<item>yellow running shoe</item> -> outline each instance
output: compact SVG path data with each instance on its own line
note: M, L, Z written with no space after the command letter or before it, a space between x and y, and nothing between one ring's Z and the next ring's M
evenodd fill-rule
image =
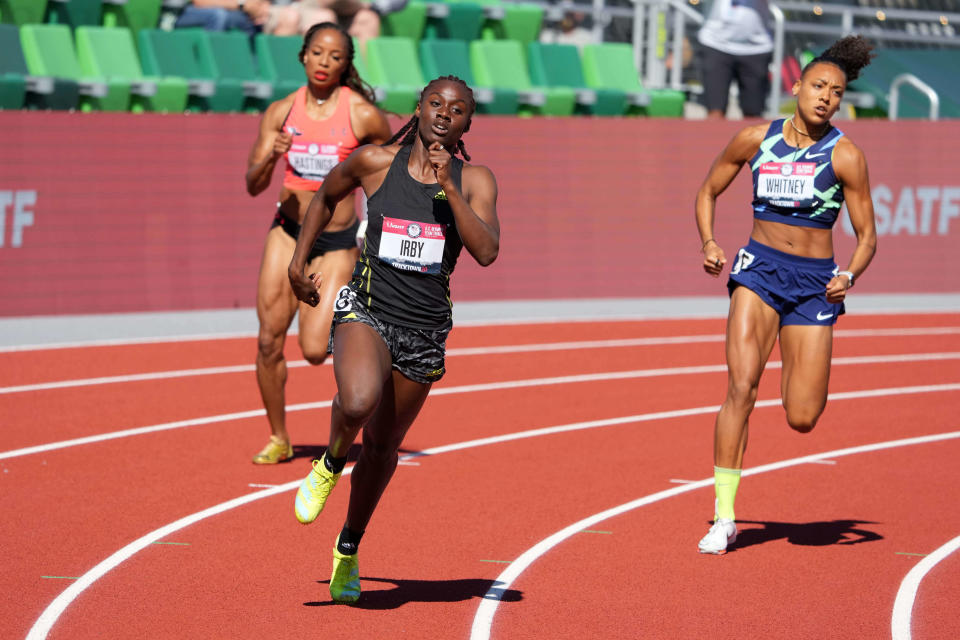
M330 581L329 590L333 601L341 603L354 603L360 598L361 588L359 579L358 554L348 555L341 554L335 545L333 551L333 570Z
M271 435L269 443L257 454L253 458L253 464L275 464L292 459L295 455L291 443L282 440L276 436Z
M308 524L314 521L322 510L329 495L342 473L333 473L327 469L322 458L313 460L313 469L303 481L298 489L295 501L295 513L298 521L304 524Z

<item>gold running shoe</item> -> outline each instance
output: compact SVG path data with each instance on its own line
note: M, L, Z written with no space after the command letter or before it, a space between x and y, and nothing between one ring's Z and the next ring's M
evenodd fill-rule
M270 441L259 453L254 456L252 460L254 464L276 464L280 462L291 460L294 456L294 452L291 443L282 440L276 436L270 435Z
M330 581L329 590L334 602L350 604L355 602L359 599L361 591L358 564L358 554L349 555L341 554L335 545L333 551L333 570Z
M299 486L295 501L295 512L297 520L305 525L314 521L322 510L330 493L335 486L342 473L333 473L326 468L323 458L313 460L313 469Z

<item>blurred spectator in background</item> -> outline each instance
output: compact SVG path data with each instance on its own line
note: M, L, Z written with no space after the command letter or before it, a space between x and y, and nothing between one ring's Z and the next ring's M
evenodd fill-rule
M586 44L590 44L594 42L593 34L586 24L588 18L584 12L576 11L566 11L560 21L541 30L540 41L546 43L573 44L580 48Z
M410 0L377 0L370 2L363 0L192 0L182 11L175 21L175 28L196 27L217 31L240 30L252 35L260 32L280 36L303 36L312 25L324 22L330 22L341 25L352 36L357 38L361 51L365 52L366 41L380 34L381 16L404 8Z
M698 40L704 46L702 67L705 105L708 110L708 117L721 118L726 114L731 81L736 78L739 90L739 105L745 117L759 117L763 114L766 98L769 92L769 80L768 73L773 50L772 19L767 0L713 0L712 4L706 11L706 19L698 34Z
M175 28L199 27L214 31L241 30L251 36L260 31L269 20L272 8L271 0L192 0L182 10L175 22Z
M353 37L357 39L361 50L364 54L367 40L376 37L380 34L381 16L404 8L409 0L376 0L372 2L361 0L274 0L274 8L273 15L265 28L266 32L278 35L303 35L312 25L324 22L332 22L340 25Z

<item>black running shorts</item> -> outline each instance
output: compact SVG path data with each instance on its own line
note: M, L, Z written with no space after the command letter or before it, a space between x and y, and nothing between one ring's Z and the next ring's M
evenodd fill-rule
M331 330L328 351L333 352L333 338L337 325L346 323L359 322L369 326L377 332L384 341L391 355L393 368L409 379L422 384L428 384L440 380L445 373L445 343L452 325L437 329L421 329L403 326L383 321L375 316L371 312L360 300L355 291L348 286L344 286L338 292L334 305L334 318Z

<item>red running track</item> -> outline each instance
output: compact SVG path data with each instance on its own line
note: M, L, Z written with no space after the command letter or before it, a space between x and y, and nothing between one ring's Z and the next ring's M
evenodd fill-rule
M763 379L746 462L748 468L854 447L945 433L943 440L856 452L745 476L738 498L741 538L726 557L700 556L695 547L712 514L712 489L683 483L710 479L712 472L712 422L725 387L721 320L584 323L459 328L451 335L447 377L436 387L404 446L412 453L487 437L495 440L413 458L400 467L363 541L360 566L364 594L358 606L331 606L327 589L331 547L345 516L348 478L334 493L321 519L306 528L294 521L292 490L325 444L333 384L331 366L291 368L288 388L289 424L299 456L289 464L261 468L248 462L267 437L252 370L254 339L61 349L0 353L0 509L0 538L7 553L0 572L6 637L87 638L260 638L264 637L415 638L547 638L890 637L894 602L906 574L926 556L960 535L960 469L955 462L960 453L960 314L848 317L837 328L829 407L814 433L802 437L787 428L778 405L779 369L771 366ZM908 627L917 639L960 638L960 553L950 553L926 574L915 594ZM601 520L536 554L540 541L595 514L671 489L674 494ZM84 382L95 378L179 371L155 380ZM516 573L498 599L487 593L501 573ZM505 441L511 433L569 426ZM104 435L122 436L69 445L66 440ZM197 372L209 367L238 367L228 373ZM193 515L192 524L161 529ZM292 340L287 356L300 357Z

